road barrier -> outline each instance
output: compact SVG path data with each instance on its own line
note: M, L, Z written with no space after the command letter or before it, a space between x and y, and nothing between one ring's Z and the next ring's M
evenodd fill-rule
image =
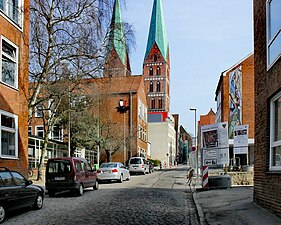
M202 187L204 188L208 188L209 187L208 178L208 166L203 166L203 178L202 183L203 181Z

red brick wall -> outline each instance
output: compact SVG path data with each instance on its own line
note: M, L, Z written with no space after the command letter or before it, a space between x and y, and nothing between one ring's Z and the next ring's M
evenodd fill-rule
M154 44L149 54L145 60L143 66L143 75L145 79L145 88L147 95L147 102L149 109L149 110L156 111L162 110L163 111L170 111L170 71L169 56L167 57L166 62L156 44ZM161 89L160 93L156 92L156 85L158 80L161 84ZM158 101L159 97L163 99L163 107L159 109ZM156 107L155 109L151 109L151 102L152 98L154 98ZM150 93L150 82L153 82L154 87L154 91ZM164 96L159 96L149 97L148 94L164 94ZM149 73L150 67L152 67L154 72L154 76L150 76ZM157 67L159 66L161 70L161 75L156 75ZM154 61L154 56L158 56L157 61Z
M254 45L255 57L254 61L255 65L255 157L254 180L254 201L257 203L273 212L281 218L281 171L277 172L269 172L269 138L270 125L269 127L270 116L269 103L272 96L281 90L281 62L280 58L274 65L274 66L267 71L266 56L266 1L262 0L254 0Z
M28 124L27 126L28 114L27 100L28 92L28 59L29 51L28 53L29 39L29 0L24 0L24 20L23 31L20 30L13 25L0 14L0 35L2 35L9 40L19 47L19 59L18 82L18 90L13 88L9 87L2 83L0 83L0 110L6 111L16 115L18 115L18 153L19 151L18 159L10 159L0 158L0 166L4 166L9 168L20 172L27 177L28 167Z
M254 119L254 56L253 54L247 58L230 70L226 74L223 78L222 85L222 122L229 122L229 116L230 112L229 107L229 75L236 69L242 65L242 124L249 124L249 138L254 138L254 132L255 128Z

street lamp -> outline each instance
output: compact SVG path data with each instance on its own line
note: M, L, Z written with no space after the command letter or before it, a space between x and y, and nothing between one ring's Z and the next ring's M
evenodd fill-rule
M194 143L196 150L196 165L197 179L198 181L199 173L199 164L198 166L199 162L198 163L199 159L199 155L197 147L197 119L196 114L197 108L192 107L191 106L190 111L194 111L195 116L194 117L194 135L195 143Z
M124 115L124 124L123 137L123 141L124 157L124 165L126 165L126 157L127 159L126 154L127 156L126 147L126 111L129 110L129 105L128 107L127 101L126 101L122 99L120 99L119 102L119 106L117 107L117 111Z

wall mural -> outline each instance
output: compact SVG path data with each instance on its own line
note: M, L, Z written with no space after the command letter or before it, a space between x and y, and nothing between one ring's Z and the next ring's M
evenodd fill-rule
M232 72L230 73L229 80L229 105L230 109L229 122L229 138L233 139L234 130L234 126L241 125L242 125L242 67L240 66Z

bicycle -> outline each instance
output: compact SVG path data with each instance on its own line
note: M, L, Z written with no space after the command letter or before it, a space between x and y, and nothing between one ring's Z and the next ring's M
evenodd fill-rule
M32 177L34 174L34 172L32 168L31 167L27 168L29 169L28 173L28 177Z

